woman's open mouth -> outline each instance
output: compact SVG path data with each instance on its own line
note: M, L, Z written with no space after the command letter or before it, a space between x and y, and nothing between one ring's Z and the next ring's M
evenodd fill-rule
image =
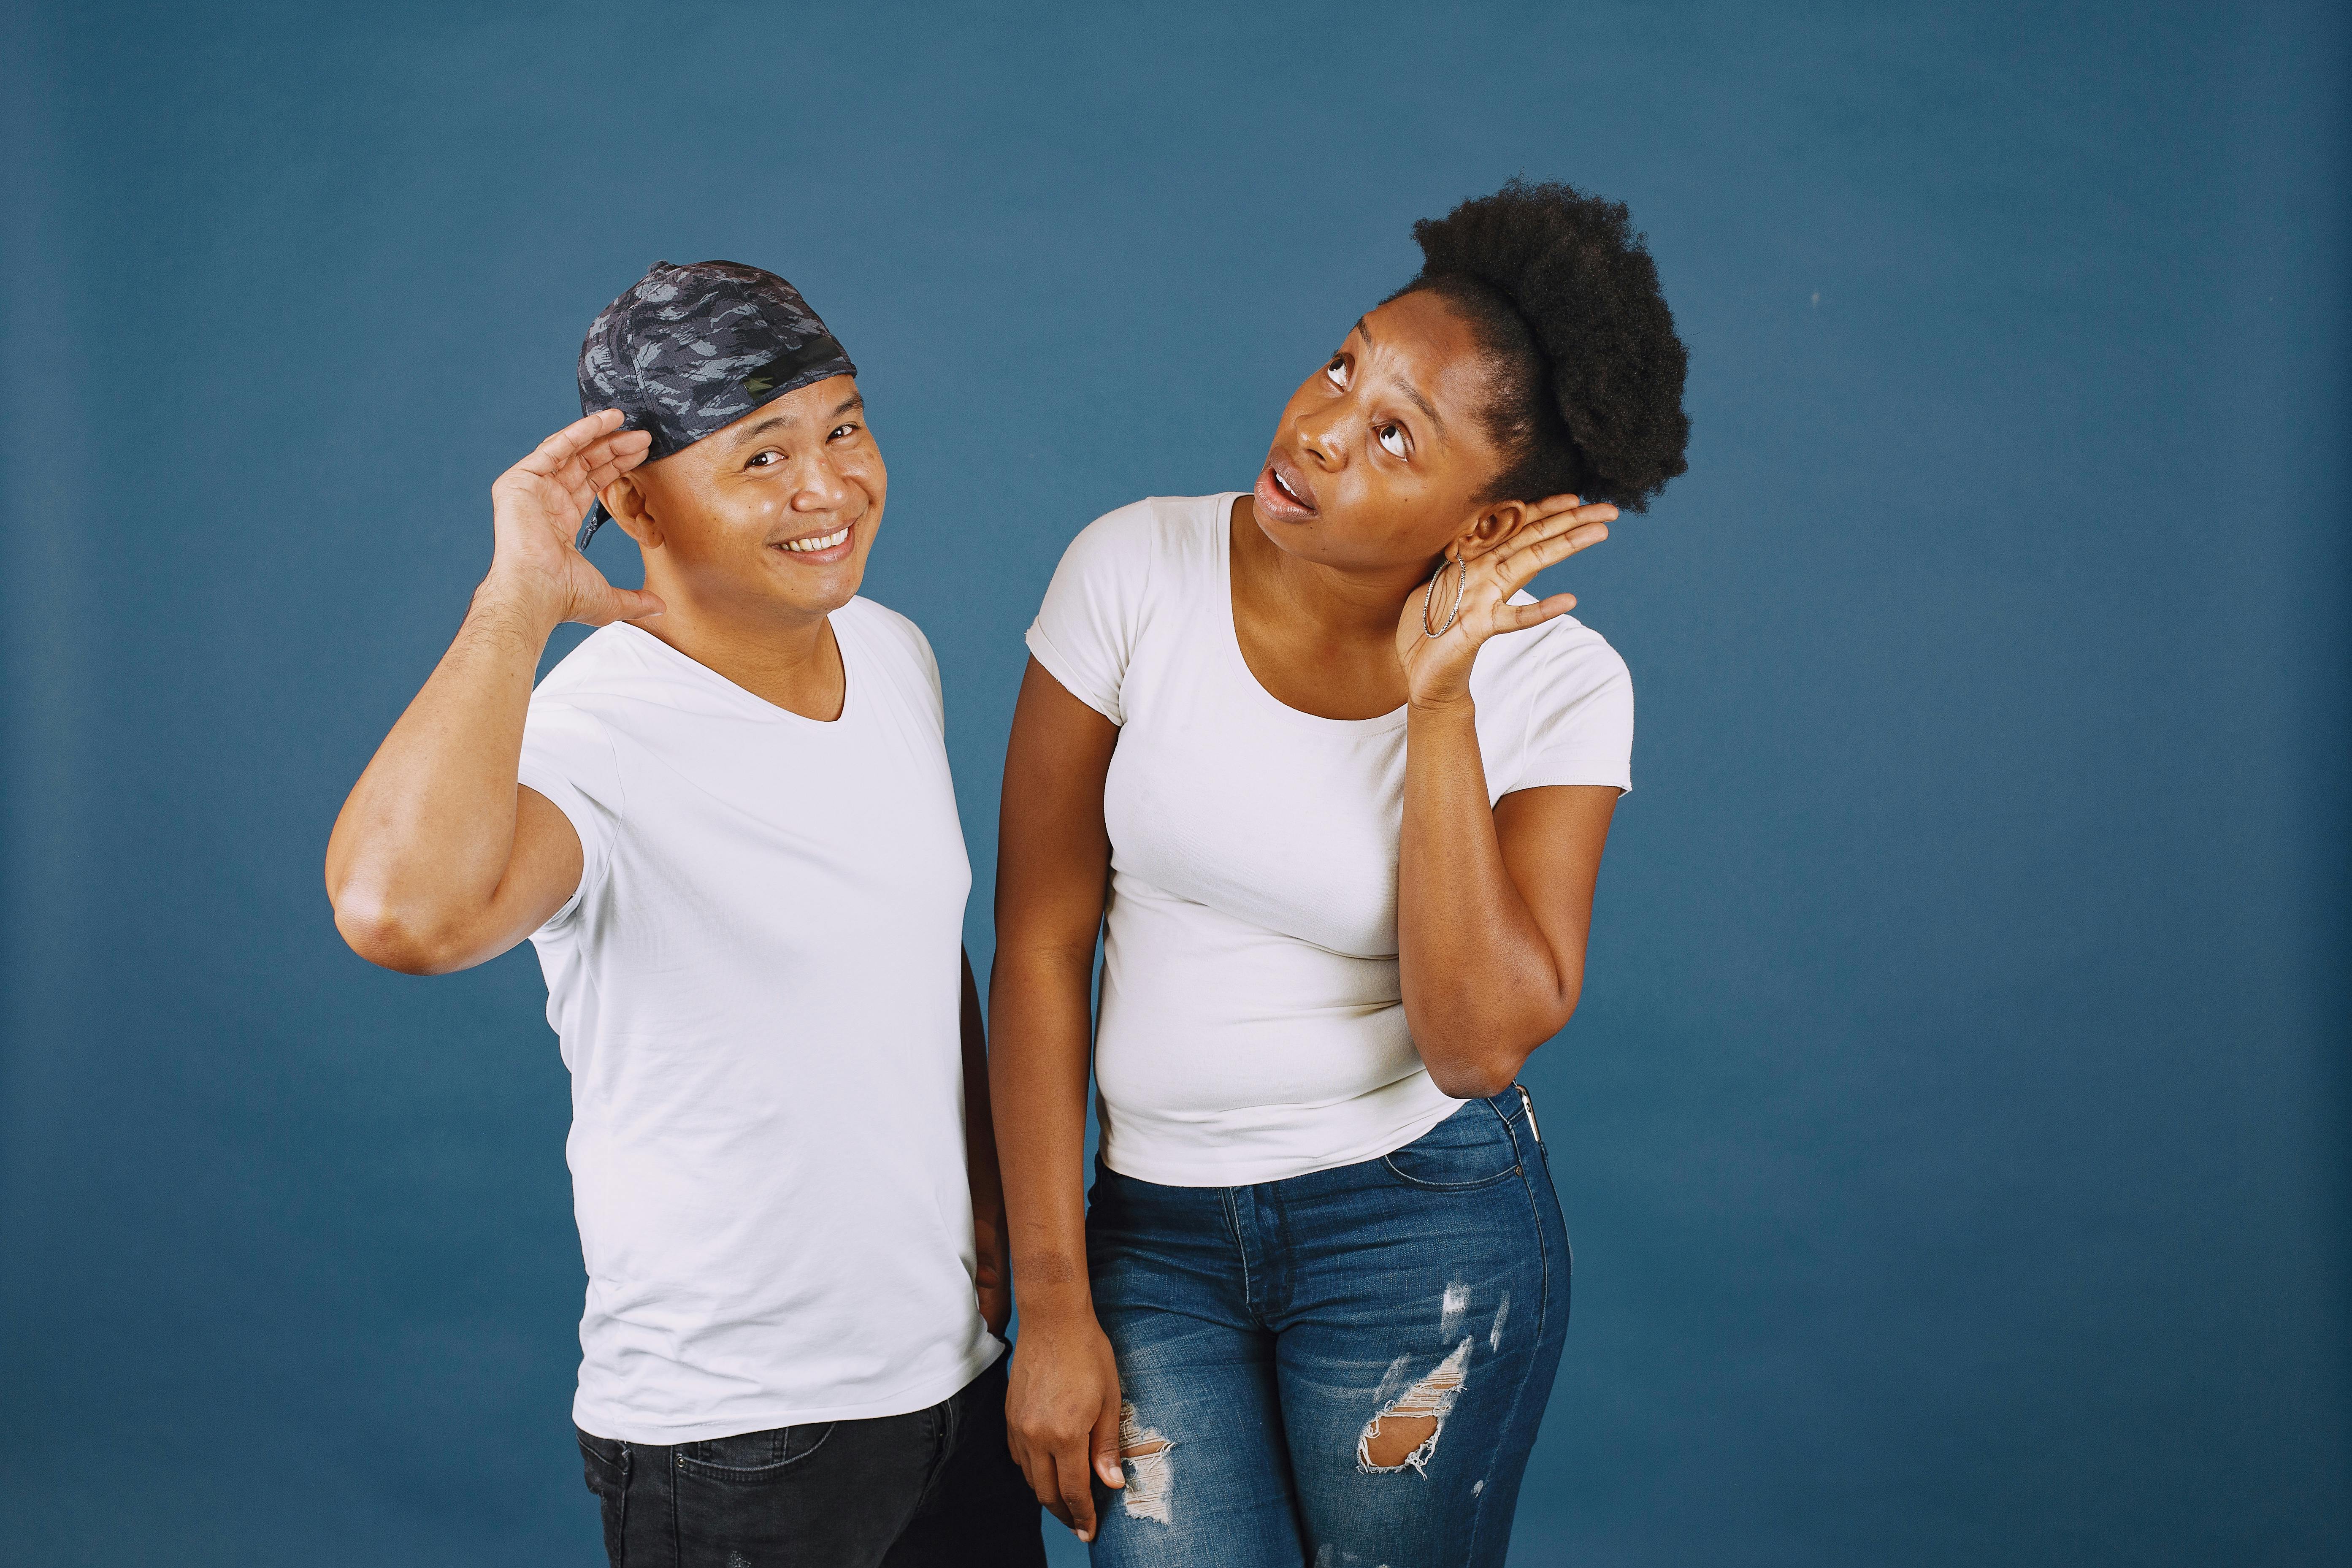
M1254 496L1256 506L1280 521L1301 521L1318 514L1311 489L1301 473L1277 454L1270 459L1259 476Z

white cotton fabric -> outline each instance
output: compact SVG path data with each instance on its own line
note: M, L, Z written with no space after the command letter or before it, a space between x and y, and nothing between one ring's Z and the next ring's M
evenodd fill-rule
M1412 1141L1459 1107L1431 1082L1407 1030L1399 976L1396 901L1406 713L1347 721L1310 716L1276 700L1247 668L1234 631L1229 564L1232 495L1143 500L1099 518L1069 545L1025 639L1031 654L1067 690L1122 728L1104 790L1113 862L1095 1064L1108 1164L1125 1175L1170 1185L1237 1185L1277 1180L1377 1157ZM1480 649L1470 683L1490 798L1544 784L1629 787L1633 699L1625 664L1597 633L1565 616L1534 630L1495 637Z
M974 1302L974 1243L964 1152L960 1034L961 923L971 877L950 778L937 668L922 634L904 617L861 597L832 616L846 678L844 712L826 724L772 706L635 626L614 624L590 636L544 679L530 700L519 779L562 809L580 836L584 867L578 892L534 937L573 1091L569 1157L588 1279L575 1422L605 1438L665 1445L810 1422L905 1414L949 1398L1001 1352Z

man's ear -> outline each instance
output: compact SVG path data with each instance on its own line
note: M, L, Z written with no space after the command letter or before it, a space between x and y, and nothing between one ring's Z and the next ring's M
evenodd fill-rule
M644 550L658 549L664 541L661 530L650 509L648 498L632 476L625 473L599 492L599 498L618 526Z
M1504 500L1482 507L1454 541L1452 555L1464 562L1474 560L1492 550L1512 536L1526 518L1529 508L1520 500Z

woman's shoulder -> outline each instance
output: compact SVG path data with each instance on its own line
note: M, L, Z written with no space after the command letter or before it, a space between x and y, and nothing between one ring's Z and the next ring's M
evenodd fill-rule
M1147 580L1171 566L1202 563L1218 557L1231 497L1230 493L1193 497L1147 497L1101 515L1079 532L1065 551L1062 571L1137 581Z

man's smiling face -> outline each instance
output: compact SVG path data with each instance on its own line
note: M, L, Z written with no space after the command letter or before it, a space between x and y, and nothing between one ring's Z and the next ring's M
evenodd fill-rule
M698 599L823 616L843 605L856 593L883 512L888 479L854 377L840 374L775 398L674 455L637 469L614 485L615 518L646 550L649 587L673 576Z

